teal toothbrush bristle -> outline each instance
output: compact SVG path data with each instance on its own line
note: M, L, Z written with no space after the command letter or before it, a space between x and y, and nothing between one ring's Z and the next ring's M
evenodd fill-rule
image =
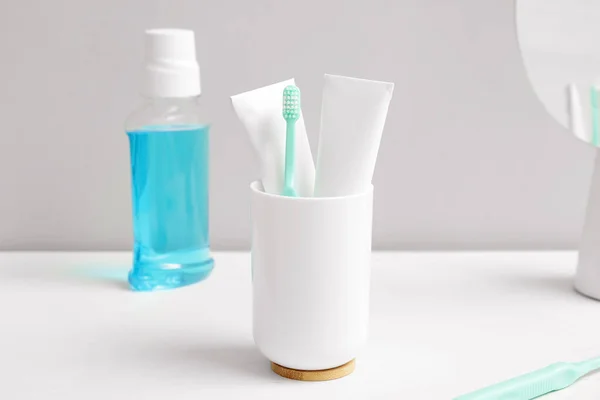
M284 184L282 194L286 196L295 197L297 196L294 186L295 164L295 126L300 117L300 89L294 85L290 85L284 88L283 97L282 114L286 124L286 136L285 159Z
M300 105L300 92L299 88L293 85L289 85L284 89L283 96L283 105L282 109L283 117L286 121L290 120L295 121L299 119L301 106Z

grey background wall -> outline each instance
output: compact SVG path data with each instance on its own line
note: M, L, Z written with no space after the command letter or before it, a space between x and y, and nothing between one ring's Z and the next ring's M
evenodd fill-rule
M230 109L229 95L295 76L303 92L304 112L314 153L317 141L321 82L323 72L394 81L396 85L374 179L376 190L374 230L376 248L563 248L576 246L581 228L595 150L572 137L548 115L530 87L520 57L516 34L513 1L481 0L322 1L122 0L87 1L65 0L3 1L0 7L0 62L2 130L0 134L0 249L128 249L131 242L128 161L128 145L121 121L138 103L136 79L142 55L142 31L150 27L184 27L196 30L206 109L213 119L211 174L211 238L215 248L247 248L249 242L248 185L257 175L256 161L244 132Z

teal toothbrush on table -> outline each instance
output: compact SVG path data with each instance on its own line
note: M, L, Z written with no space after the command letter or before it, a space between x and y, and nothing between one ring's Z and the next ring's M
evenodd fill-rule
M539 370L493 385L475 392L457 397L453 400L531 400L555 391L561 390L571 385L587 374L600 369L600 358L590 360L576 363L556 363Z
M284 196L297 197L294 187L295 161L295 126L300 116L300 92L299 88L293 85L289 85L284 89L283 96L283 104L282 111L283 117L286 122L286 138L285 161L284 184L282 193Z

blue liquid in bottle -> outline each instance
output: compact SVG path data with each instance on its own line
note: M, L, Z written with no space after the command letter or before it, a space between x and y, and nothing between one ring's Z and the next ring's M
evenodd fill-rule
M129 275L129 281L132 289L140 291L175 288L203 280L211 273L214 264L209 249L208 214L208 193L209 127L204 125L163 126L159 125L128 131L131 164L134 241L133 268Z

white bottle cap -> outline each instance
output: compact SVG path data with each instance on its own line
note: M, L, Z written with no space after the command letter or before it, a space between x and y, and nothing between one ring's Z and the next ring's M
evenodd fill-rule
M154 29L145 31L145 63L143 80L141 92L146 97L190 97L199 95L201 91L199 66L196 60L195 41L194 32L190 30L172 29Z

